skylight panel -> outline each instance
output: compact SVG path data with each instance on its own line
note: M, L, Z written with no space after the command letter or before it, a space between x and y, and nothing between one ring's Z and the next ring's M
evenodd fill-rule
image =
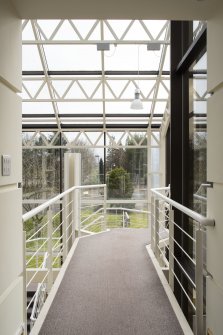
M131 24L131 20L107 20L108 26L115 36L119 39L120 39L124 36L128 29L130 24Z
M22 48L22 67L23 71L43 71L43 70L40 58L37 47L36 45L23 45Z
M100 102L58 102L57 104L60 112L61 114L65 113L85 113L83 114L89 113L93 113L91 114L97 113L101 113L103 112L102 103Z
M52 103L50 102L23 102L23 114L54 114L54 109L53 111Z
M101 53L97 51L95 45L45 45L44 48L48 64L49 70L58 70L56 71L68 70L72 71L79 70L85 71L89 70L101 70Z
M31 23L32 22L28 21L24 28L22 32L22 40L35 40L35 38L31 24Z
M90 37L93 31L97 26L98 24L98 20L72 20L72 22L75 27L78 31L83 40L88 38L89 35Z
M159 36L167 29L167 21L163 20L143 20L143 22L151 34L153 38L154 39L159 38L160 40Z
M146 45L117 45L114 55L111 57L106 57L105 53L105 69L108 70L141 71L147 71L152 70L157 71L159 66L160 61L161 51L147 51ZM138 56L139 53L139 58Z
M117 114L122 113L120 114L124 114L126 113L128 115L134 112L130 109L130 102L126 102L120 101L117 102L106 102L106 113ZM143 101L143 110L140 112L145 113L150 113L151 106L151 102L145 101Z
M24 42L23 49L23 71L31 71L24 73L23 90L23 115L32 114L37 114L35 124L42 124L52 122L55 127L56 121L54 111L59 113L62 124L66 127L90 125L102 125L104 121L109 126L142 125L147 124L153 100L155 98L155 106L154 113L162 114L165 110L168 98L169 79L167 75L163 81L164 75L158 76L160 70L170 70L169 45L167 49L163 69L159 69L165 44L161 44L161 50L147 50L147 42L158 41L166 39L168 26L168 21L128 20L41 20L33 21L24 21L23 38ZM130 117L133 112L130 108L130 103L134 96L135 87L140 87L144 109L140 112L146 116L142 118ZM97 43L106 40L114 41L110 45L110 51L97 51ZM41 62L40 53L46 62L44 70ZM158 95L154 96L157 81L159 85ZM35 41L32 25L34 26L38 41ZM30 119L29 117L23 118L24 122L27 126ZM102 117L107 114L111 114L118 117ZM51 114L41 120L41 115ZM93 115L89 118L83 117L87 114ZM154 118L154 122L159 122L158 118ZM62 114L69 114L72 116L68 117Z
M40 34L41 32L44 33L40 35L43 37L44 36L49 39L55 31L60 22L60 20L38 20L37 22L40 29Z

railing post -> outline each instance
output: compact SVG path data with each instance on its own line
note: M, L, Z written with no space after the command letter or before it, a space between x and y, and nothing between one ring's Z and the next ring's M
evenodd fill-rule
M126 227L125 226L125 222L124 209L122 212L122 228Z
M28 334L27 333L27 299L26 282L26 233L27 232L23 231L23 313L24 331L24 335Z
M63 262L64 262L67 256L68 250L67 239L68 241L68 235L69 235L67 231L67 208L68 200L67 202L68 197L66 196L64 196L62 203L63 210L62 211L62 222L63 222L62 226L63 236Z
M76 229L78 232L78 236L81 236L80 216L80 190L77 188L75 188L75 189L73 192L72 210L73 213L72 218L73 216L72 234L72 243L73 245L76 235L75 237L75 233Z
M174 239L173 241L174 235L174 212L170 207L169 214L169 284L173 292L174 290L174 256L173 258L174 252Z
M107 228L107 206L106 208L107 204L107 188L105 184L104 189L104 205L103 203L104 207L104 217L103 230L105 231Z
M195 274L196 294L196 335L203 335L203 283L203 233L200 227L196 230L196 261Z
M155 199L155 217L154 234L154 242L155 246L154 251L156 258L159 259L159 246L158 248L159 244L159 199Z
M52 243L52 221L53 223L52 216L52 210L51 206L50 206L47 213L48 220L47 231L47 236L48 240L47 247L48 250L47 267L49 273L48 274L47 288L48 292L50 291L53 284L53 277L52 264L53 260L52 249L53 248Z
M151 225L150 229L151 235L151 248L154 253L155 251L154 241L155 239L154 235L155 225L155 200L153 195L151 198Z

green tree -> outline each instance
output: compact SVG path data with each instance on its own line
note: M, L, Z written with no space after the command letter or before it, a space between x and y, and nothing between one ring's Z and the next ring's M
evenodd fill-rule
M116 167L125 167L125 150L121 147L117 148L113 146L113 143L110 139L110 143L109 146L107 150L106 159L106 170L109 171L115 168ZM113 138L114 140L114 137Z
M122 167L117 167L110 171L108 175L108 196L110 199L113 198L117 198L128 199L132 197L133 191L133 186L128 172Z
M138 183L146 185L147 181L146 182L147 172L147 149L145 148L126 148L125 153L125 168L127 172L131 174L133 182L137 184L139 184ZM132 137L128 137L126 141L126 146L130 146L135 144L135 142L137 143L141 143L141 145L147 145L147 139L144 135L135 133Z

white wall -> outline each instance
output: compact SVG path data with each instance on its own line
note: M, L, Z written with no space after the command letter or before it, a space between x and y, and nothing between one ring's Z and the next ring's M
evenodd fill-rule
M218 16L211 19L208 23L207 49L208 55L208 90L215 93L208 99L208 136L207 159L207 180L213 182L213 189L208 189L208 215L214 218L216 222L215 228L208 228L207 241L207 269L213 276L213 280L207 279L207 327L211 330L214 335L222 335L223 331L223 263L222 259L223 255L223 178L223 90L223 14L221 10Z
M154 1L144 0L139 1L119 0L94 0L92 5L92 1L86 0L78 1L80 0L37 0L11 0L15 5L22 18L41 19L76 19L131 19L165 19L180 20L201 19L205 20L211 16L215 12L219 11L219 7L222 6L222 0L208 0L204 1L188 0L158 0Z
M0 267L1 271L0 280L0 334L9 335L14 335L23 322L23 282L22 273L23 269L22 240L22 226L21 217L22 213L21 198L21 189L18 189L18 182L22 181L21 154L21 99L16 93L21 90L21 20L18 19L14 10L10 5L9 0L1 0L0 21L0 43L1 47L0 58L0 161L2 154L7 154L11 156L11 176L2 176L2 167L0 163Z

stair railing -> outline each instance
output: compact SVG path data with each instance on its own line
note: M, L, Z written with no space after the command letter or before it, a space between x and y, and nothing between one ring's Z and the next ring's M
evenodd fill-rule
M195 324L194 331L196 335L203 335L205 331L204 316L204 276L209 277L211 276L205 267L206 252L204 245L205 235L207 227L214 227L215 223L214 219L205 217L173 200L165 194L169 193L169 188L162 188L152 189L151 210L152 208L151 223L151 248L161 267L168 270L168 282L173 292L175 284L180 285L182 291L194 311L195 317ZM187 229L181 226L174 218L174 211L177 210L188 217L193 227L192 233L189 233ZM192 246L192 254L177 240L176 235L177 230L189 239ZM179 269L192 286L195 294L192 299L184 286L178 272L175 268ZM194 270L195 277L188 272L188 269L176 253L176 249L180 252Z

